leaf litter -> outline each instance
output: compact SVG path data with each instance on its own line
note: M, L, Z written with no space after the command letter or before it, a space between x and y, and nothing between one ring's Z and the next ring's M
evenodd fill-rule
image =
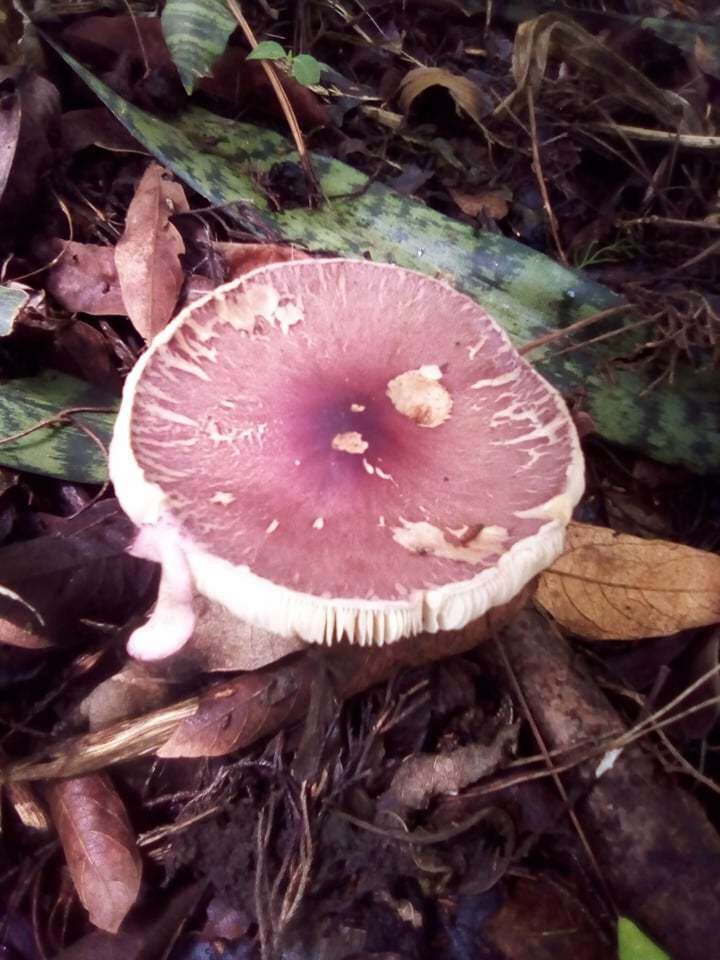
M42 26L118 96L126 119L159 114L157 129L189 130L198 157L225 151L243 172L243 202L219 203L183 173L187 158L153 149L153 136L133 137L71 77L33 62L5 69L0 87L0 202L3 206L0 341L0 461L11 468L0 488L0 678L5 692L0 747L11 813L3 937L16 947L28 929L46 957L193 957L220 941L225 956L470 956L592 958L652 948L676 959L704 956L718 892L718 506L713 478L694 475L661 437L653 442L672 467L633 452L668 417L642 418L655 384L678 384L689 367L712 382L718 359L716 208L711 152L718 110L715 36L675 10L637 24L623 19L627 4L602 13L445 2L410 13L400 4L362 12L324 1L276 23L270 4L246 4L251 36L279 44L288 63L313 63L312 90L281 72L280 82L307 146L358 166L329 168L360 210L365 194L391 183L408 204L385 192L386 213L428 211L452 238L459 220L481 244L511 237L612 287L637 313L631 322L591 327L558 295L538 337L558 370L588 350L608 387L631 371L640 386L597 425L597 381L590 416L581 380L566 395L579 422L587 418L588 489L561 559L540 578L536 599L546 615L525 611L500 635L491 617L471 640L450 635L368 652L341 646L326 656L263 631L238 626L196 597L200 627L183 656L150 668L127 661L123 642L156 597L156 568L125 553L135 533L103 486L105 451L117 389L143 347L190 299L261 264L333 251L343 198L306 210L314 191L282 143L254 125L239 126L248 153L231 152L218 135L217 117L242 116L282 130L288 116L248 41L223 5L181 0L165 5L164 24L149 3L128 14L61 13ZM71 881L37 817L39 796L49 807ZM26 56L21 24L11 15L8 61ZM693 430L697 407L681 398L683 414L678 436ZM626 424L624 448L608 440L607 422ZM184 127L189 93L206 111ZM206 24L205 46L177 25ZM308 230L319 216L331 225L318 242ZM633 322L643 324L630 343L617 333Z

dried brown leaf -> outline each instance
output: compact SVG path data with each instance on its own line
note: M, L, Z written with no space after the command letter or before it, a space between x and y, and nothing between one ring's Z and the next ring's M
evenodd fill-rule
M447 89L457 106L461 108L482 128L482 119L489 113L489 105L480 87L469 78L453 74L442 68L418 67L408 72L400 83L399 102L403 112L407 114L414 100L428 89L438 86Z
M47 788L47 799L77 893L92 922L103 931L116 932L138 895L142 873L142 865L134 834L122 802L105 775L95 774L52 783Z
M3 231L12 229L14 222L13 217L22 213L23 221L27 218L29 202L37 199L39 181L49 166L52 158L50 142L59 119L60 101L57 89L47 80L20 66L12 67L0 66L0 204Z
M307 711L318 670L316 659L320 652L314 649L262 670L247 674L210 689L202 698L195 713L181 721L157 752L160 757L220 756L245 746L302 717ZM324 666L331 672L336 693L341 699L346 699L388 678L398 668L423 664L471 649L514 616L527 602L534 588L533 582L508 604L490 611L483 617L462 630L418 635L378 648L359 647L345 643L337 644L323 655Z
M129 555L125 550L135 534L134 527L112 498L93 505L74 518L58 518L53 533L0 547L0 582L5 590L17 595L27 611L24 622L3 604L6 599L0 594L0 613L20 626L59 642L77 642L92 634L88 621L120 624L146 607L154 591L157 570L154 565ZM29 620L29 610L37 613L36 620Z
M517 741L518 726L502 727L492 744L470 743L445 753L433 754L414 754L404 759L396 771L383 801L384 808L403 812L409 809L425 809L436 795L457 793L481 778L495 771L508 756Z
M128 132L106 107L100 106L69 111L64 113L61 118L62 149L65 154L71 155L91 145L97 146L113 152L129 152L146 153L145 149Z
M153 163L146 171L138 186L128 210L124 234L115 249L115 260L123 298L129 316L139 333L146 339L150 339L165 326L173 314L183 282L183 273L179 257L185 250L181 235L170 221L172 215L189 209L183 188L180 184L166 179L163 168Z
M0 199L5 191L16 153L20 129L21 117L20 95L16 89L14 80L6 76L0 78Z
M475 192L461 188L449 187L448 190L460 209L469 216L476 217L483 214L494 220L502 219L508 214L509 208L508 202L512 197L511 191L505 187L497 189L488 189Z
M228 282L252 270L272 263L305 259L309 259L309 254L296 247L277 244L218 242L213 243L213 247L223 258L226 264Z
M615 532L611 529L576 523L569 526L565 553L541 576L537 599L554 618L566 628L581 637L596 640L628 640L659 636L720 621L720 556L664 540L649 540Z
M87 718L89 729L95 731L130 717L137 716L165 705L171 698L171 687L162 677L153 676L142 663L130 660L119 671L96 686L80 703L79 712Z
M62 256L48 271L45 288L67 311L81 312L96 316L127 314L121 291L113 247L54 239L42 246L42 255L50 260L62 251Z
M253 627L237 618L222 605L197 595L195 602L197 622L191 639L175 659L195 671L209 672L257 670L307 646L302 640L294 637L284 637L259 627Z
M206 888L206 881L202 881L174 892L169 891L164 887L157 887L148 898L149 908L140 915L131 916L118 934L110 934L97 930L77 941L57 955L53 960L164 960L175 943L180 932L192 916Z
M248 61L246 51L242 48L230 45L212 67L212 76L203 78L199 81L199 88L203 93L225 101L238 110L251 109L259 113L282 117L282 111L260 61ZM325 126L331 121L327 108L313 91L297 82L293 77L281 73L279 78L300 125L305 130Z

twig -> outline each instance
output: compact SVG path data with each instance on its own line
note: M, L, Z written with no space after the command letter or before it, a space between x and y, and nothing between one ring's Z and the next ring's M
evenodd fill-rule
M531 135L533 163L534 170L555 245L559 256L564 266L568 267L569 263L561 243L556 219L550 201L542 169L538 140L534 101L532 89L529 85L526 92Z
M69 227L69 239L61 241L63 245L60 251L47 263L26 273L16 277L12 277L13 282L20 282L45 271L51 268L62 259L73 240L74 232L72 217L66 203L52 190L53 196L60 207ZM0 275L0 279L4 282L7 265L13 257L12 253L3 265Z
M271 85L286 119L308 181L314 193L324 198L323 191L312 164L297 117L278 75L277 69L272 62L265 60L260 60L261 65ZM250 25L236 0L226 0L228 6L241 28L249 44L254 49L258 46L258 42Z
M543 335L518 347L518 352L522 355L566 337L590 325L631 309L632 304L620 304L620 305L600 311L577 321L569 326Z
M42 430L46 427L59 427L71 423L75 426L80 426L71 419L74 413L117 413L115 407L67 407L63 410L60 410L51 417L47 417L43 420L39 420L30 427L25 430L20 430L19 433L13 433L6 437L0 437L0 444L5 443L12 443L25 437L30 433L34 433L37 430Z
M415 845L432 845L448 841L461 835L474 827L492 815L492 810L487 808L478 811L458 824L441 830L431 832L422 830L407 832L400 829L386 828L354 816L339 808L331 807L332 812L339 817L362 829L386 838Z
M653 225L715 231L720 231L720 222L712 221L700 221L651 215L650 216L618 221L617 225L622 227L641 225Z
M642 318L630 324L626 324L621 328L605 332L590 339L567 347L552 354L553 359L574 351L611 338L633 330L657 320L655 316Z
M673 131L665 131L622 124L595 122L579 126L581 130L593 128L637 140L656 143L673 143L680 147L705 150L720 150L720 136L680 133Z

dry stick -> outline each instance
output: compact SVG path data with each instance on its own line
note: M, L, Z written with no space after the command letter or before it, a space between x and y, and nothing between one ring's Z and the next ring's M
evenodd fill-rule
M642 318L630 324L627 324L620 329L609 331L573 345L564 348L551 355L555 358L574 351L611 338L618 335L638 328L656 321L657 317L653 316Z
M665 217L657 215L650 216L618 221L618 226L653 225L707 230L712 231L720 231L720 222L713 222L689 220L677 218Z
M278 76L277 69L271 61L261 60L261 64L271 85L286 119L307 178L316 193L324 197L321 186L313 167L311 159L306 147L300 126L293 108ZM258 46L258 42L251 27L236 0L226 0L228 6L241 28L253 50Z
M597 312L579 320L567 327L547 333L518 347L518 352L522 355L563 338L594 323L608 318L631 309L632 304L623 304ZM614 332L621 333L623 328Z
M551 231L558 254L564 266L569 268L569 263L560 240L557 222L554 212L551 206L546 184L543 175L538 140L533 91L529 85L526 92L531 135L533 163L533 167L541 194L545 210L548 217Z
M609 885L602 871L584 830L571 803L564 785L558 773L553 772L552 777L559 792L578 837L594 870L597 875L608 901L618 916L619 912L614 900ZM495 636L495 644L502 660L512 686L532 731L534 737L543 755L547 768L552 770L552 761L549 755L547 746L533 715L514 669L501 642Z

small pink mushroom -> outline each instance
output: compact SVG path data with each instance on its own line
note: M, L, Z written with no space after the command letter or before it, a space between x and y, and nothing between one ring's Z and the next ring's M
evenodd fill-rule
M575 427L559 394L516 352L505 333L478 304L443 283L392 265L334 259L290 262L263 267L215 291L185 309L153 342L128 378L110 452L110 472L122 507L142 529L133 551L163 564L162 586L155 613L129 642L133 655L151 660L177 650L192 632L192 594L196 592L218 602L252 625L311 642L387 643L422 632L458 629L512 598L562 551L566 526L583 490L583 463Z

